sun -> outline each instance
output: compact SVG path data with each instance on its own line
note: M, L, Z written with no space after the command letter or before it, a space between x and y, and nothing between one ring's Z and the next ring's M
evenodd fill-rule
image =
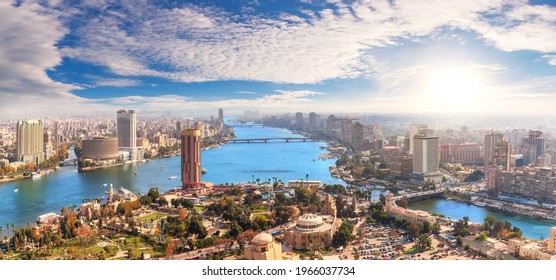
M480 111L484 105L480 98L485 95L483 79L480 74L474 73L473 69L461 67L462 68L445 68L437 69L427 74L425 89L425 102L432 112L465 112Z

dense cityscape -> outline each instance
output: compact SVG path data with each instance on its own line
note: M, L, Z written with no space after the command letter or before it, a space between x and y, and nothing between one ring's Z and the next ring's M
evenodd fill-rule
M135 166L128 176L136 176L142 165L164 159L179 159L179 176L155 178L157 182L169 181L173 187L162 190L155 184L140 194L129 191L135 186L114 186L109 180L101 186L105 193L97 197L81 197L82 201L48 213L36 213L36 220L17 221L2 220L2 259L228 259L268 260L335 259L532 259L547 260L556 258L556 177L553 166L556 162L556 142L551 133L535 129L511 128L506 130L439 127L423 124L370 123L366 117L330 114L326 118L314 112L289 114L262 114L258 111L246 111L238 116L225 118L223 109L219 109L216 117L194 119L164 116L142 116L140 111L122 109L107 118L23 120L7 119L0 123L0 178L4 184L12 184L12 196L19 196L18 182L45 183L60 170L72 169L83 175L98 176L96 170ZM297 178L281 178L268 171L270 178L247 176L240 183L228 174L229 181L210 182L202 179L215 170L204 168L202 153L225 147L261 147L271 153L278 145L318 150L318 155L311 160L314 164L325 160L334 164L327 167L328 178L315 178L310 174ZM501 213L483 216L481 221L471 221L464 211L459 217L413 207L431 201L445 201ZM540 236L531 234L526 223L523 229L503 217L517 216L523 220L544 221L546 225ZM278 137L272 134L244 137L243 131L280 129L291 134ZM233 158L238 166L245 159ZM306 146L315 142L324 144L320 146Z
M546 278L556 257L556 4L555 0L231 0L1 0L0 7L0 268L4 277L96 279L100 277L139 279L182 277L194 279L266 279L334 277L340 279L393 279Z

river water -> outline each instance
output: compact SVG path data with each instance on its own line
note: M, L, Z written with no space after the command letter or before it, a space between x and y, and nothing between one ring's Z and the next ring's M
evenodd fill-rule
M420 201L409 204L408 208L444 214L447 217L454 219L460 219L467 216L471 222L483 224L484 218L490 215L495 217L500 220L505 221L509 221L512 225L520 228L527 239L548 239L550 235L550 228L556 225L556 221L541 219L537 219L520 215L512 215L505 213L495 212L486 208L446 199L432 199L430 200Z
M49 212L60 213L60 209L66 206L80 205L85 198L93 199L105 196L109 188L102 185L112 183L116 189L122 186L136 193L146 193L150 187L157 186L162 191L167 191L180 185L180 156L149 161L145 163L131 164L105 169L100 169L78 174L76 166L63 167L52 173L35 180L25 180L0 184L0 226L6 229L5 225L14 223L18 227L35 224L37 216ZM241 143L224 145L219 148L202 151L202 165L208 170L201 179L206 182L221 183L235 183L251 181L258 178L262 181L275 178L283 181L305 179L307 173L310 180L319 180L325 183L344 183L341 180L331 177L328 169L329 165L334 165L334 160L313 160L326 150L320 149L327 144L323 142L291 142L278 141L266 143ZM267 127L235 128L236 138L285 137L302 137L285 129ZM178 177L170 180L173 175Z

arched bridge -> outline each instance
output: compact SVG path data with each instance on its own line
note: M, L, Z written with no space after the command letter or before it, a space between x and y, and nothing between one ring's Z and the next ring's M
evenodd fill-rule
M234 127L242 127L246 128L259 127L265 127L265 125L263 124L232 124L227 126Z
M287 137L283 138L278 137L274 138L246 138L234 139L228 140L228 142L237 143L266 143L269 141L274 141L279 140L277 141L294 142L292 141L302 142L319 141L319 139L310 138L302 137Z

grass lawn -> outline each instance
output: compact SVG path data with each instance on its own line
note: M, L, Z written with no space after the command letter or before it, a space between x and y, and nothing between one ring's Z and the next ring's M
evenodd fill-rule
M159 213L152 213L150 214L139 218L140 221L145 222L152 222L160 219L164 217L166 217L166 215Z
M194 210L198 212L203 211L204 211L205 207L203 206L194 206Z
M65 253L70 253L78 259L86 259L89 254L93 255L96 254L105 253L104 248L97 245L100 240L96 239L88 244L85 242L78 239L73 239L63 243L57 247L52 250L52 256L57 256L61 255Z
M431 248L423 248L415 247L413 248L412 248L406 251L403 252L406 254L414 254L423 253L425 251L433 249Z

